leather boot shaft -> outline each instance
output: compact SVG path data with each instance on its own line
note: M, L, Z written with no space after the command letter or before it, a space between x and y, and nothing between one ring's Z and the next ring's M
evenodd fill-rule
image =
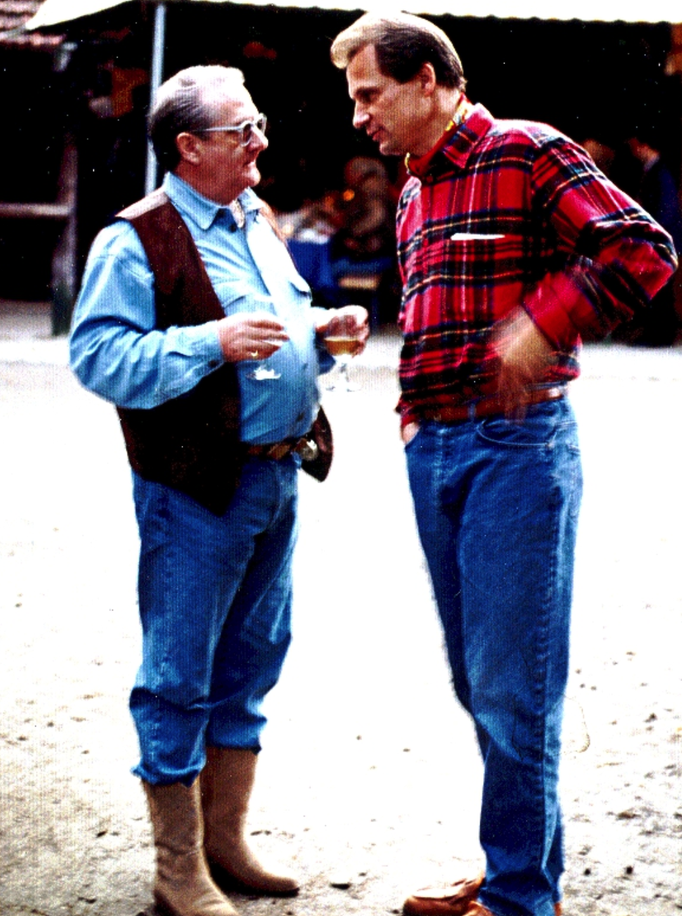
M178 784L159 786L143 783L147 797L156 851L156 872L153 893L157 909L168 916L237 916L237 912L211 879L203 847L203 820L199 784L197 780L191 788Z
M207 751L207 762L200 778L205 825L205 850L214 876L220 887L229 887L278 896L290 896L296 894L300 886L297 878L263 867L245 841L245 832L249 803L255 780L257 755L250 750L209 747Z

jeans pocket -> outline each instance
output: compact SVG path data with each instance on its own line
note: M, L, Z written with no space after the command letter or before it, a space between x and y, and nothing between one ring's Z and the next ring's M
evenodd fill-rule
M561 409L564 405L552 403L532 406L523 418L518 419L495 416L481 420L477 428L477 436L485 442L505 447L521 449L545 449L553 447L558 438L570 437L575 424L572 418L567 418Z

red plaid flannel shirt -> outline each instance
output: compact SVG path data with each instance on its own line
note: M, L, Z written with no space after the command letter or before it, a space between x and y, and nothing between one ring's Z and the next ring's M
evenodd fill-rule
M580 340L600 339L647 304L674 272L677 258L669 235L639 206L601 174L583 149L550 127L528 121L497 121L479 104L451 138L420 169L421 179L410 178L403 189L398 211L398 255L404 293L399 321L404 338L400 369L401 391L400 408L403 424L417 418L420 409L463 403L495 391L497 358L490 338L493 325L519 307L524 308L554 348L554 361L542 383L563 384L580 374L577 358Z

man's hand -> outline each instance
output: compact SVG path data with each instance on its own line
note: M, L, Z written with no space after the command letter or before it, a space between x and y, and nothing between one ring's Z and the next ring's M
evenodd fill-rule
M354 356L362 353L365 348L369 335L369 325L368 312L364 307L357 305L349 305L336 309L330 310L316 326L317 334L323 337L334 334L336 326L340 326L347 322L345 332L357 340L357 349L353 352Z
M280 348L289 338L282 323L272 315L266 312L241 312L218 321L218 335L221 348L226 361L233 362L248 360L265 360Z
M520 419L524 417L530 398L530 390L544 379L546 371L552 362L553 349L548 341L527 313L521 310L512 317L502 322L492 337L499 357L500 365L498 381L498 393L504 404L505 415L511 418Z
M405 424L401 429L401 438L404 445L408 445L417 434L420 428L419 422L412 421Z

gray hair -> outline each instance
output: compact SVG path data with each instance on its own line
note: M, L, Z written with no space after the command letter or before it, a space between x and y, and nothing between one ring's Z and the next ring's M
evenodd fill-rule
M148 118L148 131L160 167L165 171L172 171L177 167L180 157L176 144L176 137L183 132L200 131L214 125L220 106L226 97L244 84L244 74L236 68L214 65L190 67L178 72L160 86Z
M425 62L433 65L438 85L463 91L466 84L460 59L449 37L439 28L428 20L405 13L399 13L385 16L367 13L337 36L331 47L332 64L341 69L346 69L354 56L367 46L375 47L379 71L403 84L416 77Z

